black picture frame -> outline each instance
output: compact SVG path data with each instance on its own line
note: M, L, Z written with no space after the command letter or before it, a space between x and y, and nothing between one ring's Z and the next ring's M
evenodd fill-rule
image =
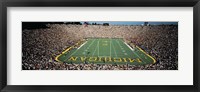
M67 91L71 92L90 91L114 91L119 92L123 91L128 92L200 92L199 77L200 77L199 73L200 69L198 63L199 65L199 37L200 33L198 32L200 28L200 17L199 19L200 13L200 0L100 0L96 1L92 0L1 0L0 3L0 16L1 14L0 21L0 54L0 88L1 92L36 92L34 91L41 92L49 91L52 92ZM193 23L194 21L193 30L193 67L193 84L195 85L183 85L185 86L177 85L140 85L142 86L136 85L121 85L117 86L111 85L108 86L104 85L89 85L85 86L81 85L76 86L70 85L65 86L57 85L47 86L49 85L41 85L43 86L37 85L7 85L7 7L70 7L89 7L87 6L95 7L193 7Z

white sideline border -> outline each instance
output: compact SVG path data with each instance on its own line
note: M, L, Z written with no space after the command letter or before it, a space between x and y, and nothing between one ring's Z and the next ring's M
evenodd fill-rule
M80 47L77 48L79 49L87 43L89 41L84 42Z

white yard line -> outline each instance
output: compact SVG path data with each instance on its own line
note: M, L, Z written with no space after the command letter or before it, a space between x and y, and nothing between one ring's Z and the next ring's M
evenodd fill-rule
M76 50L76 51L72 53L68 58L67 56L67 59L76 53L78 50ZM89 46L90 48L91 44L93 44L94 40L95 41L94 39L92 43L91 42Z
M116 57L118 57L116 53L116 51L114 46L112 42L111 42L114 49L114 50Z
M142 60L143 59L139 56L137 55L139 54L136 54L133 50L128 44L124 42L126 45L126 46L130 48L133 53L137 56ZM118 43L119 45L119 42Z
M128 44L124 42L124 44L125 44L132 50L134 49L132 48L128 45Z
M93 58L94 54L98 48L98 44L97 44L94 51L92 55ZM99 38L98 41L99 43Z
M111 56L111 38L110 40L110 58Z
M93 42L86 48L91 48L89 47L93 44L95 40L93 38Z
M98 42L98 58L99 56L99 40Z
M118 39L117 41L115 40L119 45L121 47L122 47L119 43ZM121 49L122 51L122 48Z
M77 48L79 49L85 44L87 43L87 41L85 42L79 47Z

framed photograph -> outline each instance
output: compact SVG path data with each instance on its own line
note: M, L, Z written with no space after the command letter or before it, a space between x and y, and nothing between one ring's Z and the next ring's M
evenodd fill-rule
M122 0L103 0L99 1L85 0L48 0L44 1L40 0L29 1L21 0L6 0L0 2L1 16L0 26L1 30L0 53L0 72L1 76L0 81L0 87L2 92L13 92L52 91L111 91L156 92L199 92L199 64L198 52L199 18L200 3L199 0Z

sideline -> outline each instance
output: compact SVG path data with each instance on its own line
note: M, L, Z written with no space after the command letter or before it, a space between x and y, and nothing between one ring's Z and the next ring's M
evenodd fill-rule
M153 57L148 54L143 50L139 47L135 45L136 47L137 48L142 52L153 60L153 64L157 63L156 62L156 61ZM132 51L134 49L132 48L128 45L128 44L124 42Z
M80 42L81 41L78 42L74 45L66 49L60 54L55 57L55 60L61 63L64 63L58 59L60 56L67 52L74 47L74 46L79 44ZM86 40L86 42L87 42L87 41Z
M152 59L153 59L153 64L157 63L156 62L156 61L153 57L148 54L143 50L139 47L135 45L139 50L148 56Z

